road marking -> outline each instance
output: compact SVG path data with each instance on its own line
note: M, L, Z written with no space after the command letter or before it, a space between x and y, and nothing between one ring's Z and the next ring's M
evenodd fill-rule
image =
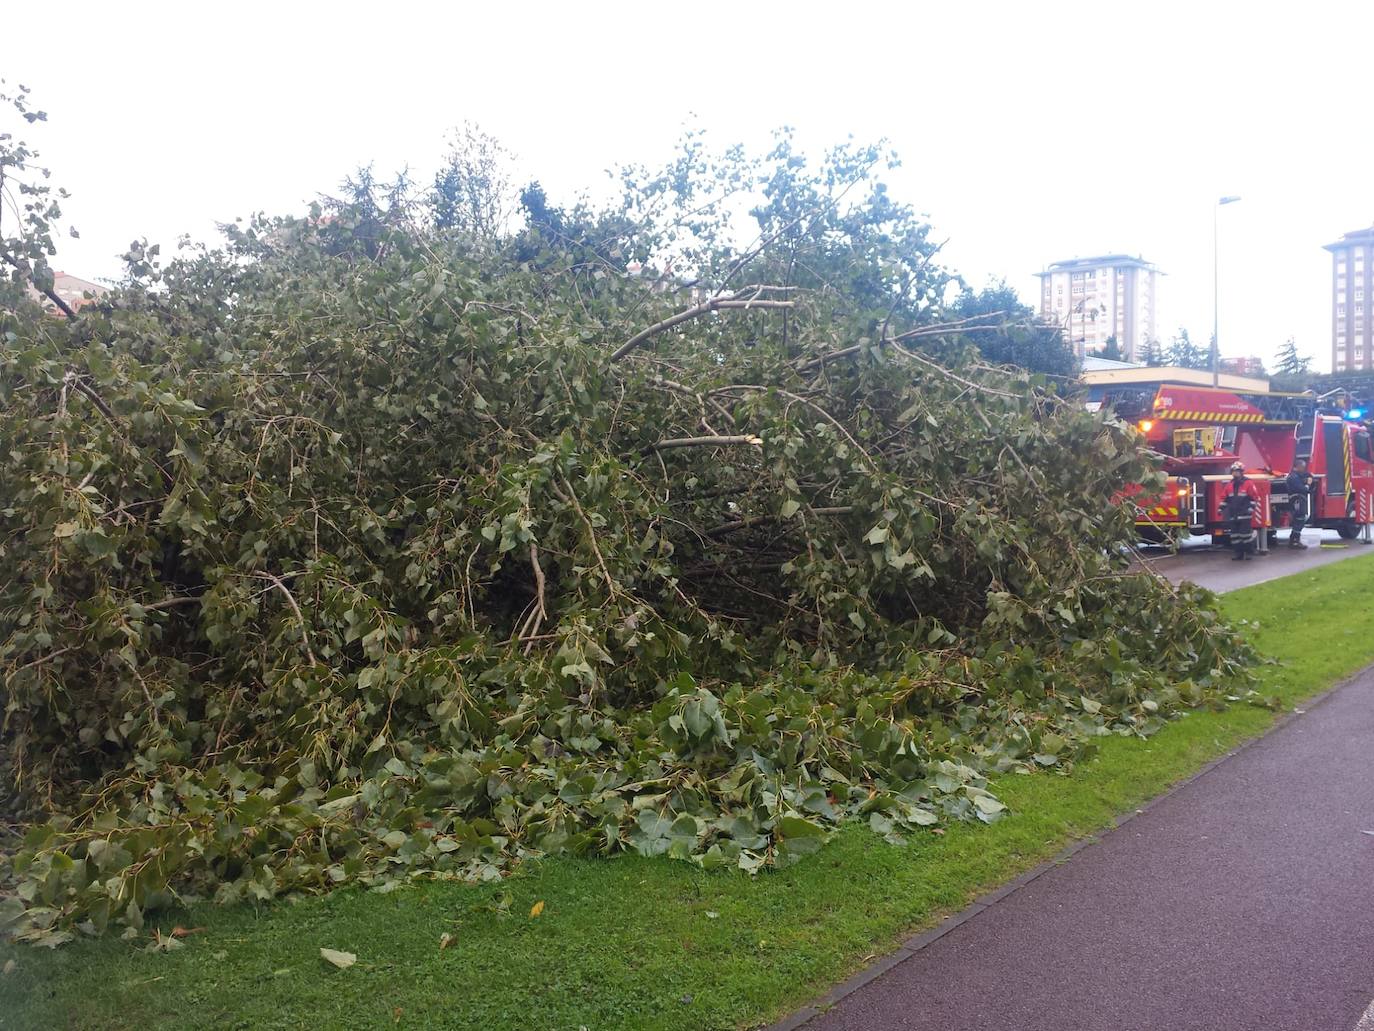
M1353 1030L1354 1031L1374 1031L1374 1001L1372 1001Z

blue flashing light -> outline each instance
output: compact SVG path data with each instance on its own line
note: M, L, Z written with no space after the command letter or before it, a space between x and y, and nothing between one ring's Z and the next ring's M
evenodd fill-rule
M1358 420L1362 418L1364 414L1364 410L1360 408L1354 408L1347 411L1344 417L1349 420Z

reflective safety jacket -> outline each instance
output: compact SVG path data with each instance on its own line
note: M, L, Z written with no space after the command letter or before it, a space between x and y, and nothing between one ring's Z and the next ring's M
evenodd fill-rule
M1262 525L1262 515L1259 490L1250 480L1242 480L1239 484L1233 479L1227 482L1222 492L1222 512L1228 519L1238 519L1249 513L1251 527L1258 530Z

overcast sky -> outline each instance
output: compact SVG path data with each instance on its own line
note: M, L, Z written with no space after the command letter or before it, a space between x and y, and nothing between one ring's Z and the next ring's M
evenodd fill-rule
M10 5L0 40L0 76L29 85L51 121L27 132L73 197L64 208L83 238L64 243L57 266L91 279L118 274L117 254L137 235L172 246L180 233L209 238L215 223L259 210L293 212L361 163L430 168L443 151L446 129L471 119L506 143L555 199L602 183L609 164L665 159L690 113L720 143L765 144L772 127L789 124L814 148L847 136L890 139L905 161L890 180L896 194L930 217L948 263L976 285L1003 277L1036 304L1035 272L1052 261L1116 251L1140 255L1166 271L1159 302L1162 337L1183 326L1204 342L1212 324L1212 214L1222 193L1245 198L1221 211L1221 347L1223 354L1271 356L1289 334L1325 369L1330 367L1330 258L1321 246L1374 221L1374 135L1369 129L1374 4L965 2L847 3L395 3L77 3Z

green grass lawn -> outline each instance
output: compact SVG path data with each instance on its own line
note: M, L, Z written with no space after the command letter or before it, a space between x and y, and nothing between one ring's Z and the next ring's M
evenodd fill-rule
M546 860L495 886L420 885L385 894L350 892L256 909L199 907L162 925L205 926L168 953L143 951L147 941L83 941L54 952L0 945L0 1027L143 1028L589 1028L726 1028L757 1025L805 1003L906 936L1090 834L1271 724L1274 712L1239 704L1225 711L1192 713L1147 741L1107 738L1099 756L1069 778L1053 775L1009 776L993 786L1014 814L993 826L956 825L898 848L859 828L848 829L820 853L791 868L752 879L737 873L706 873L670 860ZM1229 618L1252 621L1255 644L1280 663L1264 668L1262 692L1290 706L1374 661L1374 557L1368 555L1236 592L1222 602ZM320 961L320 946L356 953L357 965L339 971Z

